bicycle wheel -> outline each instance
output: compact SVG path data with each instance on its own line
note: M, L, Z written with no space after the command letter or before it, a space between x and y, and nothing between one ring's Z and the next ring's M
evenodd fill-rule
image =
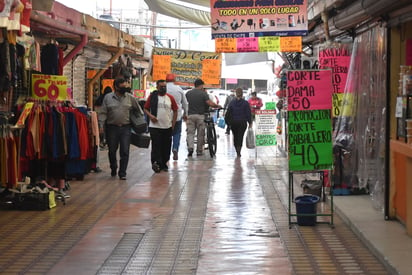
M208 148L210 155L213 158L215 156L216 152L217 143L215 127L211 126L207 128L207 132Z

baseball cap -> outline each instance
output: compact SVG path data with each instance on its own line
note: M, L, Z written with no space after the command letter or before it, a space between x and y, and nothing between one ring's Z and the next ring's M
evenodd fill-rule
M166 82L171 82L175 81L175 76L176 78L175 74L171 73L168 73L166 76Z
M197 87L201 85L204 85L204 83L202 79L196 79L194 82L194 86Z

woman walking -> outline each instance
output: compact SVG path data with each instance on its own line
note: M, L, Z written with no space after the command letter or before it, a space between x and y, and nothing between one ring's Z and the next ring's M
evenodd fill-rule
M237 157L241 157L241 150L243 142L244 134L247 128L247 126L252 127L252 119L250 106L248 102L243 99L243 91L240 87L235 90L236 98L229 103L228 110L231 114L231 130L233 134L234 145L237 153Z

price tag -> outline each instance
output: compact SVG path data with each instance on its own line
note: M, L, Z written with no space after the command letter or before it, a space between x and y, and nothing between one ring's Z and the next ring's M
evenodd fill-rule
M237 50L237 42L236 38L219 38L215 39L215 50L217 53L226 52L224 53L236 52Z
M24 126L25 121L28 116L30 113L33 107L34 103L33 102L30 102L26 103L22 112L15 126L18 127Z
M43 100L65 100L69 99L67 91L67 76L46 75L34 74L32 76L32 97Z

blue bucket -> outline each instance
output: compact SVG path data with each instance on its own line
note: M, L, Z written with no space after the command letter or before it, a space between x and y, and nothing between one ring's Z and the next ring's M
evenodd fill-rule
M302 195L304 196L299 196L295 198L297 221L298 225L305 226L312 226L316 224L317 205L319 201L319 197L315 195ZM299 214L312 214L315 216L299 216Z

